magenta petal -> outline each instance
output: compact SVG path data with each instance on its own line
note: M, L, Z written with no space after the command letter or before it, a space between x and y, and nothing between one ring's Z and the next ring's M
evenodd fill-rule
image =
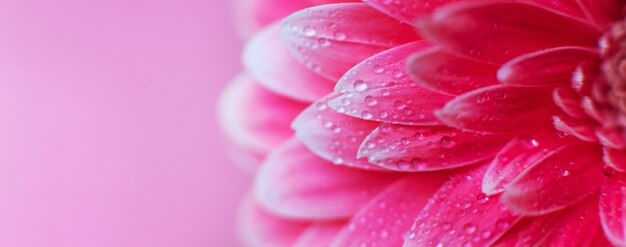
M323 158L331 161L336 164L340 164L367 169L382 169L379 167L371 164L365 159L357 159L357 152L364 138L377 127L380 123L355 118L339 113L328 107L328 101L338 97L339 94L333 93L315 103L307 108L296 118L292 124L292 128L296 131L296 137L302 141L305 145L315 153Z
M370 200L370 198L385 188L399 176L391 173L381 173L359 170L336 166L312 153L296 139L292 139L271 153L259 170L254 188L255 195L260 204L272 212L286 217L304 219L332 219L349 217Z
M525 218L521 220L508 232L496 242L493 246L500 246L504 247L515 246L576 246L585 247L608 246L606 245L598 245L597 239L603 238L598 215L598 200L594 197L577 204L567 209L550 214L534 217Z
M412 24L421 19L429 17L435 9L443 5L450 3L458 2L460 0L430 0L426 2L422 0L404 0L400 1L380 0L363 0L373 7L408 24Z
M575 90L568 86L558 87L553 91L553 100L556 105L563 111L569 115L573 117L580 118L587 118L587 116L580 104L581 99Z
M408 66L409 72L418 84L435 92L451 95L458 95L476 89L492 85L500 84L496 77L497 66L493 64L471 59L464 56L460 56L440 48L432 48L418 53L409 59Z
M510 183L529 167L547 156L552 154L568 140L560 138L550 132L543 133L538 132L531 134L525 134L518 137L509 142L496 156L491 163L483 179L482 189L485 194L492 195L502 192Z
M278 93L301 101L312 102L331 92L335 82L326 79L314 73L294 59L280 39L279 34L279 25L275 24L263 30L256 35L247 43L243 56L243 62L247 72L250 74L267 88Z
M601 144L610 148L617 149L622 149L622 150L626 148L626 142L625 142L623 133L621 129L613 129L600 128L596 129L595 133L598 138L598 139Z
M373 55L395 46L418 40L417 34L410 25L404 24L374 9L363 3L346 3L318 6L294 13L284 20L281 32L281 37L297 60L319 74L329 79L336 81L349 69L363 60Z
M446 169L468 165L493 157L510 138L506 135L486 135L466 132L443 126L429 126L417 127L386 124L382 124L366 138L359 149L359 157L368 157L369 162L391 170L404 171L425 171Z
M556 48L548 49L522 55L508 62L501 67L498 72L498 79L504 84L522 86L536 86L560 84L566 84L570 82L573 73L578 65L582 62L594 62L598 60L599 55L596 49L581 47L558 47Z
M245 75L240 75L225 89L220 99L219 106L219 113L221 125L225 133L233 142L247 151L251 151L260 154L265 154L293 135L293 131L290 130L289 125L293 120L306 106L300 103L280 96L268 91L264 88L260 86L249 77Z
M293 247L309 247L330 246L336 237L339 232L345 227L346 222L341 221L337 222L321 222L313 224L305 230L303 232L298 239L293 245Z
M598 140L595 134L595 130L597 126L597 123L592 121L576 119L565 115L561 116L557 116L553 117L555 129L562 132L567 135L573 136L581 140L589 142L595 142Z
M608 166L618 171L622 172L626 172L626 154L625 150L619 149L615 149L607 147L603 147L603 155L604 163Z
M611 24L622 19L623 9L624 4L626 4L626 1L622 0L576 0L581 8L584 14L598 27L602 29L606 29L610 27Z
M479 246L487 246L510 228L515 223L519 220L519 216L512 213L505 205L501 204L498 196L489 197L481 193L480 185L486 167L482 166L472 170L459 173L443 185L424 208L410 231L406 234L405 247L422 246L466 246L470 245Z
M584 17L584 16L578 5L575 0L533 0L536 2L554 10L560 12L564 14L569 15L576 17Z
M309 226L308 222L292 220L279 217L268 212L257 204L251 197L247 197L242 204L239 210L237 222L238 231L241 240L245 246L254 247L287 247L292 246L304 230Z
M332 246L339 247L358 246L362 243L367 243L371 246L402 246L405 234L423 207L428 203L429 199L441 186L446 178L432 174L424 174L422 175L410 176L398 181L390 186L374 198L353 216L349 224L341 232Z
M624 205L626 205L626 185L624 182L626 178L621 174L612 174L612 176L605 180L601 187L600 199L599 203L600 207L600 217L603 229L610 242L617 246L626 246L626 237L625 232L626 228L624 210Z
M422 29L425 35L451 49L482 60L494 62L504 62L523 54L547 48L563 46L581 46L596 47L597 39L599 35L598 31L581 20L559 14L541 6L520 1L466 1L462 3L442 8L434 14L432 20L423 24Z
M597 191L602 177L601 168L603 164L600 150L593 145L581 143L574 143L553 153L535 164L521 175L507 187L503 194L503 199L512 209L525 215L540 215L556 211L569 206Z
M492 86L472 91L458 97L447 103L445 107L436 113L440 120L450 126L464 130L468 130L482 132L518 132L522 130L535 129L542 129L552 125L550 118L555 110L551 97L549 88L512 87L502 86Z
M413 82L406 72L405 67L407 57L416 52L431 46L423 41L417 41L385 51L363 61L346 73L338 83L335 90L344 94L328 103L331 107L339 112L359 118L381 122L396 123L411 125L431 125L439 122L431 112L442 107L451 97L433 92L425 89Z

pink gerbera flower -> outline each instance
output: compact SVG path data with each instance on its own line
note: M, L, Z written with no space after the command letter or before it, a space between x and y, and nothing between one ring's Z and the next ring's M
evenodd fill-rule
M288 12L318 4L312 1L253 0L243 30L259 30L248 43L244 56L247 74L240 76L225 92L221 106L224 125L231 138L249 153L264 160L257 171L254 191L241 210L242 233L249 246L586 246L626 246L626 114L626 0L367 0L363 3L341 3L321 5L294 12L279 23L271 22ZM267 6L293 6L275 10Z

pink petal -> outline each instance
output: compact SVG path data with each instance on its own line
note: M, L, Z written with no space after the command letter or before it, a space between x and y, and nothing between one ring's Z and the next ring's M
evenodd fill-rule
M621 20L623 17L623 7L626 1L622 0L576 0L581 8L584 14L598 27L602 29L606 29L615 22Z
M359 157L368 157L369 162L391 170L404 171L425 171L446 169L468 165L493 157L509 139L507 135L486 135L466 132L443 126L430 126L416 127L386 124L382 124L369 135L362 144L359 150Z
M518 132L522 130L537 129L543 129L551 125L550 115L551 117L556 109L553 105L549 88L534 88L498 86L491 86L469 92L458 97L447 103L445 107L436 113L440 120L450 126L464 130L484 132Z
M478 59L494 62L504 62L523 54L547 48L563 46L583 46L596 47L597 41L599 35L597 30L580 20L562 15L540 6L519 1L467 1L460 4L442 8L434 14L432 20L423 24L422 29L425 35L433 39L438 43L457 51Z
M359 170L336 166L312 153L296 139L292 139L272 152L259 170L255 183L255 195L260 204L272 212L286 217L304 219L333 219L349 217L366 203L375 195L395 180L399 176L389 173L381 173Z
M387 14L409 24L413 24L420 19L429 17L435 9L443 5L450 3L458 2L460 0L430 0L426 2L421 0L405 0L401 1L379 0L363 0L368 4L382 12Z
M345 246L358 246L363 243L367 243L370 246L401 246L404 241L404 236L421 210L427 203L429 199L441 186L446 178L431 174L410 176L398 181L390 186L374 198L353 216L347 227L343 229L335 241L332 246L338 247Z
M268 212L257 204L251 197L247 197L242 204L238 213L237 223L238 231L241 240L245 246L254 247L287 247L292 246L304 230L309 226L309 222L292 220L280 217Z
M567 135L573 136L581 140L589 142L595 142L598 140L595 134L595 130L597 126L597 123L593 121L576 119L568 116L562 115L564 116L557 116L553 117L555 129L562 132Z
M601 72L597 63L590 64L588 63L583 63L577 67L572 76L571 84L571 88L575 89L579 95L586 95L590 94L591 88Z
M567 209L550 214L534 217L524 218L493 245L506 247L513 246L573 246L587 246L591 247L607 245L594 245L597 238L602 239L603 232L600 229L600 221L597 215L598 209L598 203L596 198L585 200L578 204Z
M405 67L407 57L430 46L425 41L417 41L385 51L363 61L346 73L339 82L335 90L344 94L328 104L339 112L359 118L383 122L398 123L412 125L426 125L439 123L432 112L442 107L451 97L435 93L420 87L410 79L406 72Z
M503 83L508 85L529 86L551 85L565 83L569 83L573 73L577 66L582 62L597 62L599 55L596 49L581 47L558 47L556 48L548 49L522 55L504 64L498 71L498 79Z
M465 0L430 0L426 1L418 0L404 0L400 1L382 0L363 0L368 4L382 12L400 20L406 23L412 24L424 18L428 18L435 10L447 4L451 4L464 1ZM577 17L582 16L582 14L575 1L576 0L534 0L538 3L557 11Z
M346 222L342 221L337 222L324 222L314 223L309 227L301 234L299 238L293 245L295 247L309 247L330 246L336 237L339 232L345 227Z
M501 204L498 196L488 197L481 193L480 185L486 167L482 166L468 171L462 172L452 178L442 186L425 207L410 231L406 235L405 247L420 246L487 246L510 228L520 218L510 211L505 205Z
M583 14L575 0L533 0L536 2L552 9L559 12L576 17L583 17Z
M604 127L607 128L613 128L618 126L614 113L611 109L606 107L590 97L591 96L583 96L581 103L582 108L588 116L594 119Z
M573 117L580 118L587 118L587 116L580 104L581 100L579 96L574 89L568 86L561 87L557 87L553 92L553 100L556 105L563 111L569 115Z
M257 84L249 77L245 75L240 75L230 83L221 96L219 103L219 115L222 128L227 136L239 146L249 151L263 154L268 152L293 135L293 131L289 127L290 123L306 106L300 103L293 101L270 92Z
M261 31L248 42L244 51L243 58L243 62L247 72L250 74L267 88L279 94L302 101L308 102L312 102L331 92L334 85L332 81L326 79L314 73L293 58L284 44L280 41L279 32L279 25L275 24Z
M292 124L292 128L296 131L296 137L302 141L305 145L315 153L323 158L331 161L336 164L340 164L367 169L382 169L379 167L371 164L365 159L357 159L357 153L360 146L365 137L379 125L379 123L355 118L339 113L328 107L327 102L339 96L337 93L333 93L313 104L303 111L295 120Z
M614 129L598 128L595 133L598 138L598 139L601 144L610 148L617 149L625 149L626 147L626 142L625 142L623 133L621 129Z
M624 182L626 178L621 174L609 174L610 176L604 182L601 187L600 200L599 199L600 213L600 218L604 232L610 242L617 246L626 246L626 239L625 230L626 228L624 210L626 192L626 185Z
M239 32L245 37L249 37L259 30L283 18L296 11L316 5L341 2L356 2L359 0L235 0L235 19Z
M560 138L550 132L538 132L531 134L524 134L510 141L496 156L491 163L483 179L482 190L486 195L493 195L502 192L511 182L532 165L545 157L553 154L560 147L569 140Z
M540 215L556 211L569 206L597 191L602 175L601 169L602 165L602 159L600 151L595 146L582 143L575 143L559 150L546 157L529 168L507 187L503 194L503 199L512 209L525 215Z
M492 85L500 84L496 77L496 73L498 66L489 63L483 62L458 55L437 47L420 52L409 59L408 68L409 72L418 84L435 92L451 95L458 95L476 89Z
M603 147L603 159L605 164L610 167L618 171L622 172L626 172L626 154L625 150L609 148L610 147Z
M284 20L281 35L283 39L297 60L317 73L335 81L339 79L346 71L366 58L392 47L420 39L411 27L381 13L363 3L346 3L342 4L325 5L307 9L293 14Z

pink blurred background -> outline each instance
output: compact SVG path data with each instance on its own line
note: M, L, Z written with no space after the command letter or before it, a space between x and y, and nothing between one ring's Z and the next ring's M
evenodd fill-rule
M240 70L239 59L241 44L234 31L229 1L197 0L70 1L22 0L1 0L0 6L0 159L0 246L22 247L177 246L237 246L233 229L234 211L250 180L249 176L237 170L226 157L222 137L216 123L216 98L221 88Z

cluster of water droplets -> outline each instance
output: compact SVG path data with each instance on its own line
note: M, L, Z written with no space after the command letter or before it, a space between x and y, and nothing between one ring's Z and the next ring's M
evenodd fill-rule
M433 93L421 87L411 79L405 69L406 59L393 54L387 54L383 53L366 60L349 71L340 79L337 90L344 95L330 104L334 109L341 113L368 120L374 120L387 123L412 125L420 123L427 124L437 122L432 115L432 107L424 108L424 102ZM425 105L443 105L443 102L438 103L436 100Z
M408 227L413 221L415 217L414 213L420 208L420 205L412 198L393 193L384 195L384 198L378 198L373 202L377 204L366 212L361 213L354 216L348 226L348 230L352 232L359 231L364 231L368 236L359 237L364 240L356 246L373 247L379 246L382 247L387 245L380 245L376 244L388 242L390 238L395 239L402 236ZM405 182L405 187L412 184ZM386 203L391 200L393 204ZM412 189L408 187L405 189Z
M488 196L479 191L468 191L464 193L452 192L459 189L463 190L463 186L470 186L466 183L478 185L482 177L472 174L465 177L458 177L447 183L431 200L414 225L405 235L405 239L420 246L485 246L503 233L517 220L517 216L513 215L508 208L499 202L498 196ZM450 199L449 195L457 195Z
M329 107L326 101L320 101L315 104L313 111L318 122L322 127L322 131L331 137L325 149L329 152L331 161L336 164L354 165L354 160L345 160L345 158L350 156L345 154L355 153L360 143L375 127L372 123L363 124L359 124L352 121L349 116L338 114ZM306 129L302 131L311 131Z

